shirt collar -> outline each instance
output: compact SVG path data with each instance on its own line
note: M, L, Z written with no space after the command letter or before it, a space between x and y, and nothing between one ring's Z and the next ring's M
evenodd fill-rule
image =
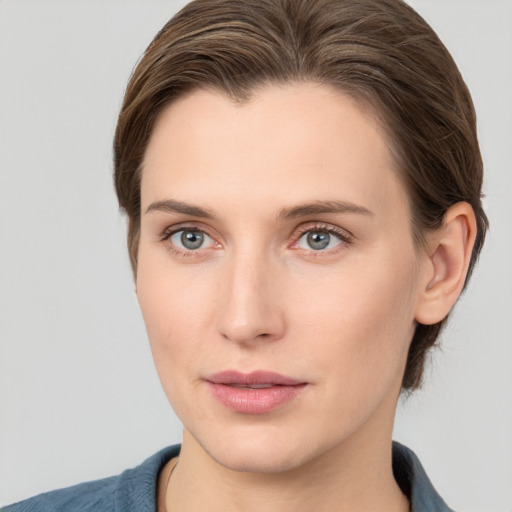
M159 473L168 461L179 455L181 445L174 445L157 453L135 468L124 472L120 476L115 494L115 512L135 511L140 512L154 512L156 505L156 492ZM454 512L446 504L436 491L425 472L418 458L414 452L405 446L397 442L393 442L392 458L394 475L398 484L411 503L411 512Z
M454 512L446 504L436 491L429 479L418 458L414 452L405 446L397 442L393 442L393 470L396 481L404 493L409 498L411 505L411 512Z

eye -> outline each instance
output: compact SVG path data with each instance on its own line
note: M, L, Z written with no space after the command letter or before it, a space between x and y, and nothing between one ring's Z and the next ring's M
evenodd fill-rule
M173 233L172 233L169 239L174 246L180 249L188 251L193 251L207 247L212 245L213 241L212 238L202 231L195 229L182 229Z
M332 249L340 245L344 240L342 235L327 229L312 229L302 234L297 242L297 247L301 249L319 251Z

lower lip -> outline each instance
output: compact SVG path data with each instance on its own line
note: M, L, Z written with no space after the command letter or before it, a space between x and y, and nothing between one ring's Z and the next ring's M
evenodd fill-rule
M229 409L237 413L257 415L267 413L277 409L283 406L298 397L307 384L291 385L278 385L266 388L244 388L227 385L208 382L211 391L215 398Z

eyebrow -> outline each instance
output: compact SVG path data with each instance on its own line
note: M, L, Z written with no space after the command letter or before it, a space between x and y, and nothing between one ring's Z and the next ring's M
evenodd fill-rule
M318 201L302 204L292 207L282 209L277 216L278 221L299 218L318 214L339 213L352 213L372 216L373 212L363 206L350 202L333 200L331 201ZM195 217L209 219L215 219L215 214L207 209L187 203L170 199L167 200L155 201L148 206L145 213L149 213L153 211L160 211L172 213L179 213Z
M145 214L155 211L160 211L172 213L178 213L201 218L212 219L216 216L209 210L183 202L175 200L167 199L168 200L157 201L150 204L146 210Z
M281 210L278 216L278 220L287 219L291 219L319 214L334 213L352 213L373 216L373 213L366 207L350 202L333 200L334 201L316 201L311 203L307 203Z

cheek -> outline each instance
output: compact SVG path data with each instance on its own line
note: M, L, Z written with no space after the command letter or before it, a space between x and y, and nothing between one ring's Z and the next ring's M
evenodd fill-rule
M212 357L212 346L215 334L212 330L216 301L215 290L219 287L214 272L203 271L193 266L178 269L165 258L148 251L140 255L137 277L137 296L144 319L156 370L167 399L177 415L187 428L197 424L207 424L211 422L207 408L191 407L202 394L199 384L199 372L208 366L208 362Z
M201 349L201 345L207 342L208 334L205 330L211 316L211 305L213 301L211 294L212 287L208 281L197 275L193 276L186 272L177 272L164 257L140 251L137 277L137 296L146 327L156 367L165 388L173 378L185 370L188 364Z
M360 265L347 266L338 272L316 281L314 287L298 287L291 290L296 305L293 324L297 337L309 332L309 342L304 344L303 358L309 358L313 352L323 374L336 374L336 380L343 379L347 386L361 388L362 381L390 380L402 372L410 341L414 331L414 287L416 270L413 255L400 263L392 257L382 257L377 261Z

